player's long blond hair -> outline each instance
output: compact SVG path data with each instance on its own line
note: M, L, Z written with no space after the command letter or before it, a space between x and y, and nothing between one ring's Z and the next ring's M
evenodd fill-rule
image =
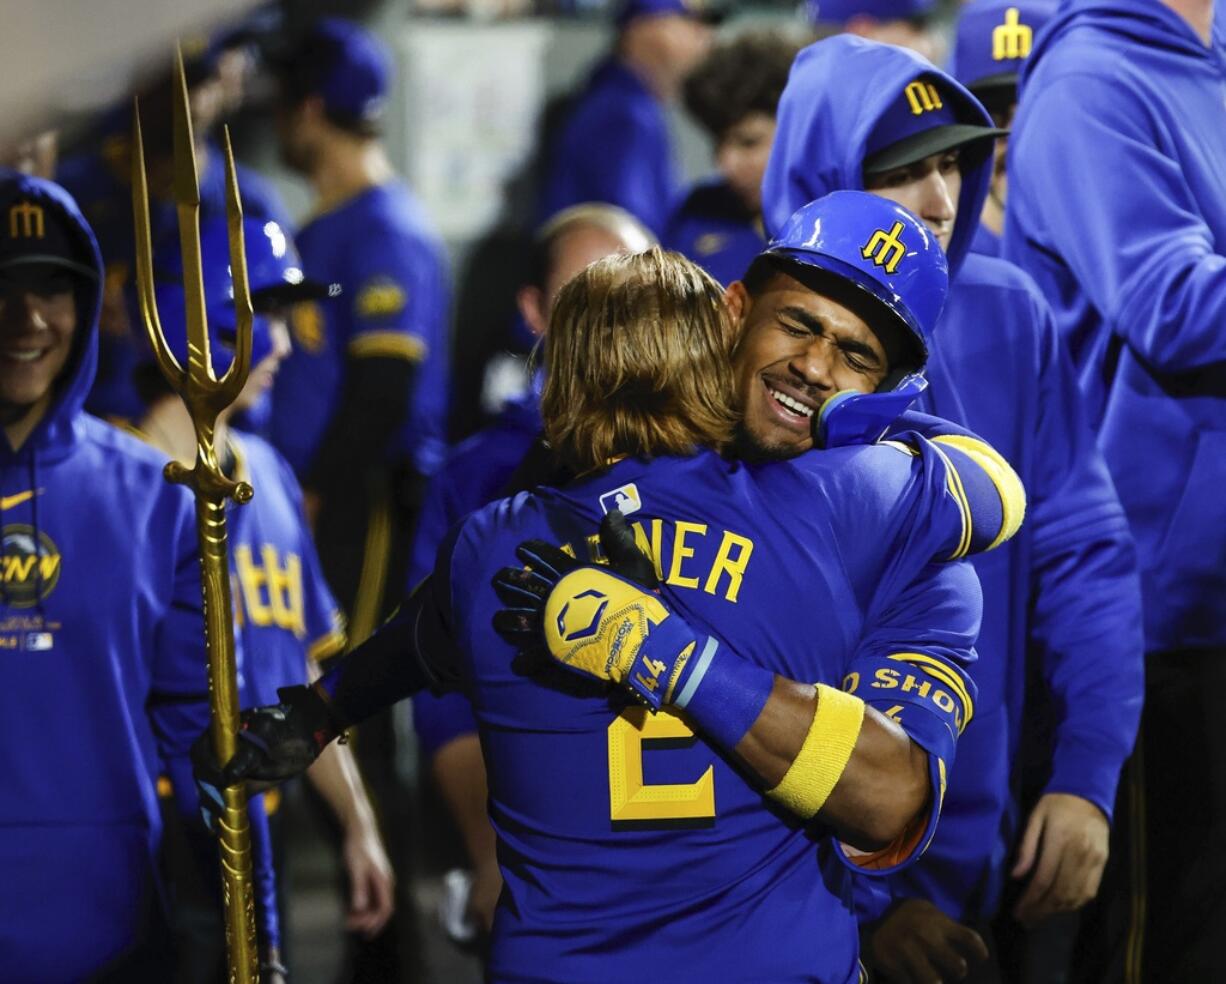
M566 464L580 474L599 469L620 455L658 456L690 453L699 448L720 448L731 439L737 418L730 355L735 332L719 283L679 254L654 248L642 253L612 255L590 265L563 286L555 300L546 347L546 380L542 400L546 439Z

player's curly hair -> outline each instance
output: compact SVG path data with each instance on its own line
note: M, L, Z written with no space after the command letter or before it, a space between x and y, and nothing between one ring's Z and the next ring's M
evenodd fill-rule
M801 45L779 31L762 30L745 33L714 48L686 79L683 90L683 99L687 110L716 141L720 140L729 129L750 114L757 112L774 117L793 62Z
M735 332L719 283L680 254L654 248L642 253L612 255L590 265L563 286L554 304L546 349L546 380L542 400L546 438L565 464L579 474L599 470L621 455L659 456L689 454L699 448L720 448L731 440L737 419L730 354Z

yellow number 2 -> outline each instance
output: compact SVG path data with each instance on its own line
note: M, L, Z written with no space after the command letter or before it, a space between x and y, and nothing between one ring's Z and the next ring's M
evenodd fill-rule
M715 814L714 769L712 764L695 782L675 784L644 784L643 763L644 742L693 739L695 735L685 721L666 708L653 716L643 706L624 709L608 728L608 747L610 814L612 821L630 821L713 818Z

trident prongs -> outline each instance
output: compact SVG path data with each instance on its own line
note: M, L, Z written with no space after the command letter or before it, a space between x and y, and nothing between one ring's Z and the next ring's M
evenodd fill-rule
M215 445L216 419L239 395L247 379L251 358L253 317L246 271L241 207L228 133L226 137L226 162L228 241L236 310L236 357L220 380L214 376L210 361L199 229L199 190L182 53L176 59L174 114L174 165L173 188L182 250L187 340L187 365L181 365L167 343L157 309L153 278L150 212L138 105L134 107L132 178L136 249L136 281L142 320L162 374L185 402L196 434L197 454L192 469L173 461L164 469L166 480L187 485L195 494L210 698L210 738L214 757L227 763L235 753L240 722L227 532L226 499L245 502L254 494L250 485L228 479L219 466ZM217 822L230 984L259 984L250 837L244 788L236 784L223 789L224 811Z
M244 502L251 498L251 486L226 479L217 465L213 436L217 416L238 398L250 371L253 315L247 278L242 226L242 210L228 129L225 133L226 204L229 247L236 314L236 348L234 360L219 380L213 373L207 327L199 230L199 187L184 66L181 51L176 54L173 144L173 194L178 215L187 334L187 365L182 367L167 344L156 306L147 182L138 104L134 104L132 178L136 247L136 281L142 320L161 372L187 405L196 431L199 455L194 470L172 463L167 468L168 479Z

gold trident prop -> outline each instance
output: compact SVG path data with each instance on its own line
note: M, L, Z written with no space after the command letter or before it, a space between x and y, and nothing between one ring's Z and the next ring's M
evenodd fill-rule
M173 195L177 208L182 257L187 333L187 366L182 368L166 343L154 296L150 215L138 105L134 105L132 179L136 248L136 280L142 319L162 373L183 400L191 416L197 440L197 459L190 469L173 460L163 473L168 482L186 485L194 492L201 559L211 716L210 735L215 760L228 763L236 751L239 711L225 512L227 499L241 504L251 500L254 491L248 483L231 481L219 468L214 441L216 418L235 400L247 380L252 352L252 307L249 293L242 226L242 211L228 129L225 133L226 204L230 260L237 322L236 356L220 380L213 375L207 331L199 230L199 188L182 52L176 55L173 143ZM219 822L220 859L230 984L258 984L258 965L250 841L245 792L241 785L224 788L224 813Z

